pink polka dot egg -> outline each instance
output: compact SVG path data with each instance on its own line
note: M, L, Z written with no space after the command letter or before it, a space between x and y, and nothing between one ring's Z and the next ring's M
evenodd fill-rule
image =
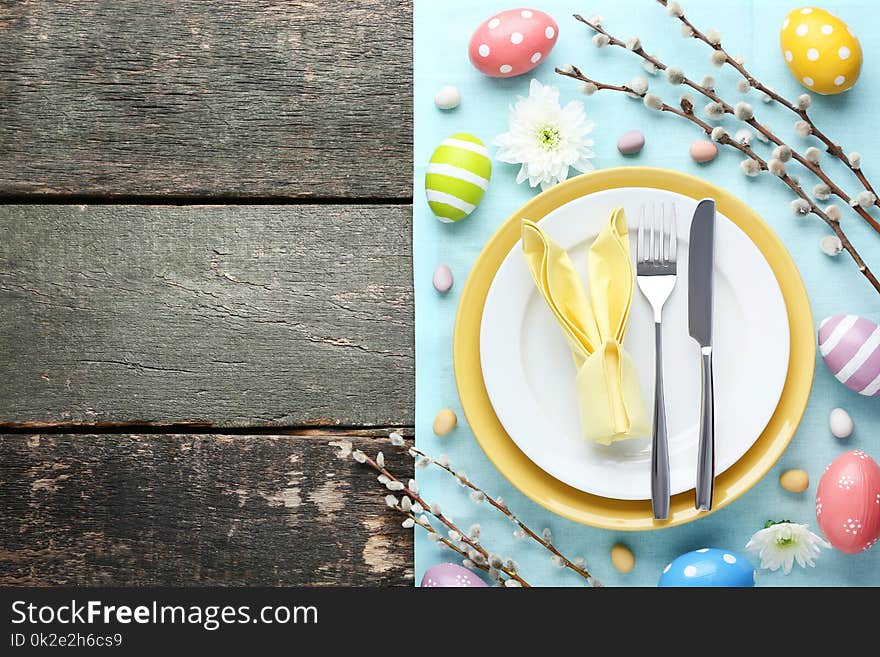
M866 318L854 315L835 315L824 320L820 325L818 336L820 352L825 363L831 372L839 381L851 389L865 396L880 396L880 325Z
M841 455L832 462L821 477L817 490L816 505L816 515L819 528L830 543L839 551L850 554L868 550L876 544L880 535L880 466L862 450L852 450Z
M444 563L429 567L425 572L421 581L421 588L440 587L452 587L473 588L488 587L484 581L469 570L459 565L451 563Z
M505 10L492 16L479 25L471 39L469 49L470 60L478 70L488 76L498 78L508 78L524 74L532 70L549 55L558 38L558 25L552 17L539 10L523 8Z

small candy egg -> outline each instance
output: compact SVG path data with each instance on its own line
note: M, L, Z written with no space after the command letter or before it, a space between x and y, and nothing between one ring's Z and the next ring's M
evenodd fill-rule
M446 293L453 287L453 275L451 270L447 264L441 264L437 266L433 275L433 285L436 290L441 293Z
M626 546L622 544L617 544L611 548L611 561L615 569L621 573L626 574L633 570L635 563L635 558L631 550Z
M444 408L436 414L433 424L433 432L439 436L444 436L451 432L457 425L457 416L450 408Z
M880 396L880 326L871 320L854 315L835 315L824 320L820 325L818 335L820 352L825 363L837 379L849 388L865 396Z
M848 437L852 434L854 427L853 420L846 410L840 408L836 408L831 411L829 418L829 427L832 433L836 438L843 439Z
M430 588L431 587L452 587L475 588L488 587L484 581L469 570L459 565L451 563L445 563L429 567L425 572L421 581L420 587Z
M862 450L852 450L837 457L827 468L819 481L816 498L816 514L819 527L827 540L839 551L850 554L870 549L880 539L880 466Z
M546 59L556 42L558 35L558 26L554 19L544 12L534 9L519 8L506 10L492 16L479 25L471 38L469 46L469 56L472 63L479 71L491 77L500 78L508 78L529 72Z
M845 22L823 9L812 7L793 9L783 21L780 33L780 44L784 60L794 77L806 88L821 94L837 94L847 90L855 84L859 76L862 63L862 51L859 41Z
M454 86L444 86L435 96L434 101L436 106L442 110L450 110L459 106L461 102L461 95L459 89Z
M693 160L701 164L707 163L713 160L718 155L718 148L714 142L706 140L697 140L692 143L690 147L690 155Z
M620 153L624 155L633 155L639 153L643 148L645 144L645 136L640 130L631 130L621 135L618 141L617 147Z
M484 143L478 138L468 133L458 133L444 140L437 148L432 155L427 168L425 182L427 199L434 216L443 223L450 223L463 220L473 212L481 201L489 183L492 167L488 152Z
M749 560L744 556L730 551L714 548L701 548L701 549L681 555L665 567L658 583L659 587L754 587L755 572Z
M805 471L796 469L783 472L779 480L781 487L790 492L799 493L804 492L809 486L809 476Z

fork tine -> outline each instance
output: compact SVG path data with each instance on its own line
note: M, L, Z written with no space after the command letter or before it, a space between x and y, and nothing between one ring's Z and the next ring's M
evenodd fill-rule
M677 259L677 214L676 207L673 203L671 207L671 219L670 242L670 262L676 263Z
M644 227L646 210L646 206L643 204L641 208L639 220L637 240L637 263L641 264L644 260L644 247L643 243L644 237Z
M667 228L666 206L664 203L660 209L661 216L660 217L660 260L663 265L668 264L669 252L669 248L667 240L668 231Z

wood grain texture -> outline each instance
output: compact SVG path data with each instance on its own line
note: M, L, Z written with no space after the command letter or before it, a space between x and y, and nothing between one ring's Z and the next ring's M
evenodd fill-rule
M368 585L412 585L412 530L403 530L399 517L384 506L384 492L369 469L338 457L330 436L116 435L0 435L0 498L3 502L3 520L0 524L0 585ZM387 459L394 471L411 477L413 462L381 442ZM380 447L375 436L349 439L372 454Z
M264 0L98 0L61 2L13 0L0 2L0 194L31 194L397 198L411 197L412 121L411 98L411 0L335 0L324 2Z
M223 427L288 426L408 426L413 424L413 334L409 207L371 206L1 206L0 225L0 430L16 426L192 423Z

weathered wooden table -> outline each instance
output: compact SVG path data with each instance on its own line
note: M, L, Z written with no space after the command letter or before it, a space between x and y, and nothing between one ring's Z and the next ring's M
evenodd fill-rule
M407 1L137 0L1 0L0 5L0 530L0 585L258 585L406 585L412 581L412 535L385 511L372 473L337 458L328 442L341 436L367 446L394 426L412 434L414 396L411 265L411 3Z

